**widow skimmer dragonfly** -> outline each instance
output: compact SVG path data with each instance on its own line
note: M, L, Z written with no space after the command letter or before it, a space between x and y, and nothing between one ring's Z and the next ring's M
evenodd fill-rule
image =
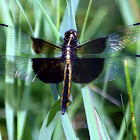
M5 68L8 68L9 74L15 75L15 78L20 78L26 81L34 82L37 78L45 83L59 83L63 81L63 86L62 90L61 101L62 115L64 114L69 104L70 93L71 87L71 82L83 84L81 83L88 83L92 82L94 83L110 81L120 76L124 76L124 61L125 59L128 63L130 74L134 73L140 70L140 55L120 56L110 57L110 54L114 53L134 43L140 39L140 23L134 24L121 29L120 30L105 37L92 40L82 43L78 43L78 32L72 29L65 32L64 43L61 45L57 44L37 38L35 38L13 27L4 24L0 24L0 41L1 47L5 46L6 42L6 38L2 32L6 30L7 32L11 32L11 35L15 35L19 42L15 42L15 49L29 55L29 57L12 56L4 55L0 55L0 73L5 75ZM59 57L45 57L44 54L48 54L51 50L55 50L57 52L62 52L62 55ZM108 75L108 78L106 78L106 74L109 68L110 72ZM33 56L30 52L31 48L35 53ZM10 61L9 65L7 65L6 61ZM20 48L19 44L23 46Z

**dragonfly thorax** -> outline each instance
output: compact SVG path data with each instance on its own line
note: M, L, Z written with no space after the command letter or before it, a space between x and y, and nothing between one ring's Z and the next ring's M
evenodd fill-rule
M63 46L62 57L65 59L69 59L77 57L76 49L75 49L77 45L78 38L78 34L77 31L76 31L72 29L70 30L69 30L65 32L65 36Z

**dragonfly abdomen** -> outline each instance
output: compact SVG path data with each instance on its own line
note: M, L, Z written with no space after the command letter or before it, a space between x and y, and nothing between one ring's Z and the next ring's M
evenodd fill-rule
M71 73L72 69L71 66L71 62L70 61L66 61L64 72L64 77L63 86L61 98L61 106L62 110L62 114L63 116L69 104L70 97L71 83Z

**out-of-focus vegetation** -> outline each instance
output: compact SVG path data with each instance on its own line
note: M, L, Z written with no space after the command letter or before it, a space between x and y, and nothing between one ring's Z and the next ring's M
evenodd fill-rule
M50 110L56 102L57 98L54 87L57 87L59 95L61 95L62 83L56 85L52 85L41 83L25 83L24 81L16 80L8 85L5 81L5 76L0 74L0 132L3 140L11 140L15 139L30 140L37 140L39 137L47 140L52 137L52 139L66 139L69 133L75 132L76 137L82 140L91 139L91 134L88 127L83 103L80 85L72 83L72 88L71 93L72 99L72 103L67 110L68 118L59 117L61 118L56 122L49 117L52 124L46 129L45 119L49 113ZM132 131L131 114L129 111L129 99L127 93L125 78L119 78L111 82L95 84L93 90L100 88L97 92L101 93L103 91L121 103L121 95L123 99L124 107L115 105L112 103L112 99L108 100L94 91L92 91L92 94L96 110L101 122L105 125L100 127L96 124L92 124L100 128L107 128L98 136L106 136L106 140L108 135L111 140L123 140L134 139ZM134 23L140 22L140 2L137 0L93 0L92 3L82 40L83 41L105 36L121 28ZM24 0L19 2L23 9L32 28L35 36L56 42L56 38L40 8L36 1L37 0ZM25 32L32 35L29 25L17 1L15 0L7 1L9 0L0 0L0 23L18 27ZM41 3L45 10L56 27L59 31L66 7L67 2L63 0L60 1L60 5L58 7L58 0L42 0ZM140 106L139 102L140 98L139 87L139 73L131 77L131 80L133 88L132 93L133 93L137 131L139 134L140 130ZM76 14L76 22L77 30L80 36L88 7L89 1L84 0L80 0L78 6ZM130 46L118 53L119 56L123 53L130 54L140 54L140 46L135 44ZM5 49L0 47L0 54L6 54ZM69 122L73 126L69 130ZM44 130L44 137L40 136L43 132ZM9 105L9 110L5 109ZM42 123L44 126L41 130ZM12 105L8 103L11 101ZM68 121L67 124L64 122ZM74 137L72 133L72 137Z

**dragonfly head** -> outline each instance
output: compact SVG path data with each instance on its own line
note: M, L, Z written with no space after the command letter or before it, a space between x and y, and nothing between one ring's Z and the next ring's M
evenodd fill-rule
M79 36L77 32L78 31L73 30L72 28L71 30L69 30L65 32L65 36L64 40L69 40L70 39L76 42L78 41L78 36Z

